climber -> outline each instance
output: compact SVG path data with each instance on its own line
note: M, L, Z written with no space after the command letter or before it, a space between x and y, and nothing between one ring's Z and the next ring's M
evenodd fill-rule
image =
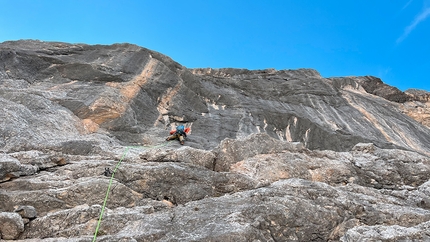
M167 139L166 137L166 141L177 139L179 139L181 145L184 145L184 138L188 137L187 136L188 131L189 133L190 128L186 128L185 130L183 125L180 125L176 127L176 130L174 130L170 131L171 137L170 135Z

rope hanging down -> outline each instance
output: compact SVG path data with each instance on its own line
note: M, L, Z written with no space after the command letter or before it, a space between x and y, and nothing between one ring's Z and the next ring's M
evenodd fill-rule
M112 173L111 177L109 181L108 187L102 207L99 218L94 235L92 242L95 242L97 238L97 236L100 226L104 212L108 198L111 186L112 185L115 173L119 167L123 160L126 156L129 150L135 148L133 149L144 148L148 148L152 149L161 147L166 145L168 142L161 143L163 144L152 146L128 146L123 153L122 157L121 158L115 167L115 168Z

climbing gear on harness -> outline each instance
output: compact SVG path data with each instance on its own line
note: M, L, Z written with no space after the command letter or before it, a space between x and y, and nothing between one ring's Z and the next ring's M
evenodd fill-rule
M113 172L109 169L111 168L105 168L105 170L103 174L106 176L111 176Z

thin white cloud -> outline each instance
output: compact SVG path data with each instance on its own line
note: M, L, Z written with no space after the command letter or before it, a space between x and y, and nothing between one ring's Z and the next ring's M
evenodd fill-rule
M392 71L392 68L390 67L385 67L387 68L380 67L378 70L378 77L379 77L383 79Z
M409 0L404 6L402 9L402 11L408 7L412 2L414 0Z
M406 39L411 32L416 28L416 26L430 16L430 7L426 7L420 14L416 16L414 20L410 25L406 27L402 36L398 38L396 42L397 44L401 43L404 39Z

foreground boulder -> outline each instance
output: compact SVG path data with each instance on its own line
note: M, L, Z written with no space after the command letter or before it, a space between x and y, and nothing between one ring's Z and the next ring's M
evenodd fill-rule
M20 215L17 213L1 212L0 215L0 238L3 239L8 240L12 240L17 239L24 230L24 224L22 219Z

